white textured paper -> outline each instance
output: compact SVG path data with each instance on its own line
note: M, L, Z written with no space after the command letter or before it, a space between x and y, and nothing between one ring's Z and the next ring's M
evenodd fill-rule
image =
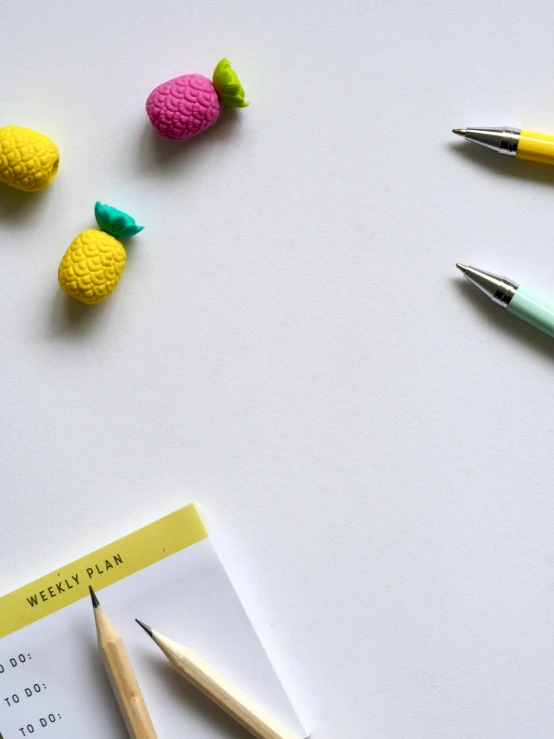
M554 493L554 343L472 293L453 265L461 260L507 275L554 298L554 168L511 161L471 147L450 133L465 124L527 126L554 134L554 4L548 0L485 2L481 0L97 0L1 1L0 122L32 126L50 135L61 148L60 174L51 189L32 199L0 188L0 469L0 570L6 591L181 505L184 497L200 501L232 571L246 574L240 592L289 684L313 713L314 739L552 739L554 720ZM222 55L230 58L252 103L183 146L155 141L142 107L153 86L187 71L209 75ZM75 235L91 225L97 198L131 213L146 229L129 243L128 265L113 297L95 309L67 304L56 283L57 263Z

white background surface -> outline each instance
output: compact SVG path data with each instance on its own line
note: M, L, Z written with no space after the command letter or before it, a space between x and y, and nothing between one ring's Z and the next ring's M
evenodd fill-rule
M5 592L192 500L200 503L259 626L313 718L314 739L544 739L552 737L554 558L554 343L473 294L455 272L454 261L468 261L554 295L554 169L494 157L453 138L451 126L507 124L554 132L554 9L549 3L317 2L75 2L28 3L3 0L0 91L2 123L33 126L54 138L62 153L60 173L50 190L30 197L2 188L0 195L2 434L3 471L0 562ZM230 57L253 104L185 145L156 142L142 109L153 86L180 73L210 73L222 55ZM92 225L96 198L129 212L147 227L129 246L128 266L114 296L98 308L69 304L56 285L57 264L74 235Z

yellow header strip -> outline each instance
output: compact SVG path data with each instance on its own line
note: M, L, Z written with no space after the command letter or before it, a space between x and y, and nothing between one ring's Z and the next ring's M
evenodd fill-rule
M194 505L191 504L132 533L0 598L0 639L89 595L88 586L92 585L96 591L125 578L207 537L207 532Z

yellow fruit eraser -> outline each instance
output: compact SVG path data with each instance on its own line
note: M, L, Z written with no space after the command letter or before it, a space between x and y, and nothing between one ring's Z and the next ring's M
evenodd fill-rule
M109 297L117 285L126 263L126 251L120 239L130 238L145 227L137 225L134 219L125 213L107 205L96 202L95 213L98 229L91 228L84 231L75 238L65 253L59 266L58 281L63 291L75 299L88 304L97 304Z
M58 170L60 158L58 149L54 142L46 136L31 129L11 125L0 128L0 181L15 188L28 192L37 192L48 186L54 179Z

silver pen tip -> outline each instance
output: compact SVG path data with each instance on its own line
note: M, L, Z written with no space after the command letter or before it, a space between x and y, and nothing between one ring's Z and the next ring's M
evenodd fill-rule
M467 129L463 128L455 128L451 130L454 134L465 137L466 133L467 133Z
M467 266L459 263L456 263L456 267L464 274L465 274L467 270Z

